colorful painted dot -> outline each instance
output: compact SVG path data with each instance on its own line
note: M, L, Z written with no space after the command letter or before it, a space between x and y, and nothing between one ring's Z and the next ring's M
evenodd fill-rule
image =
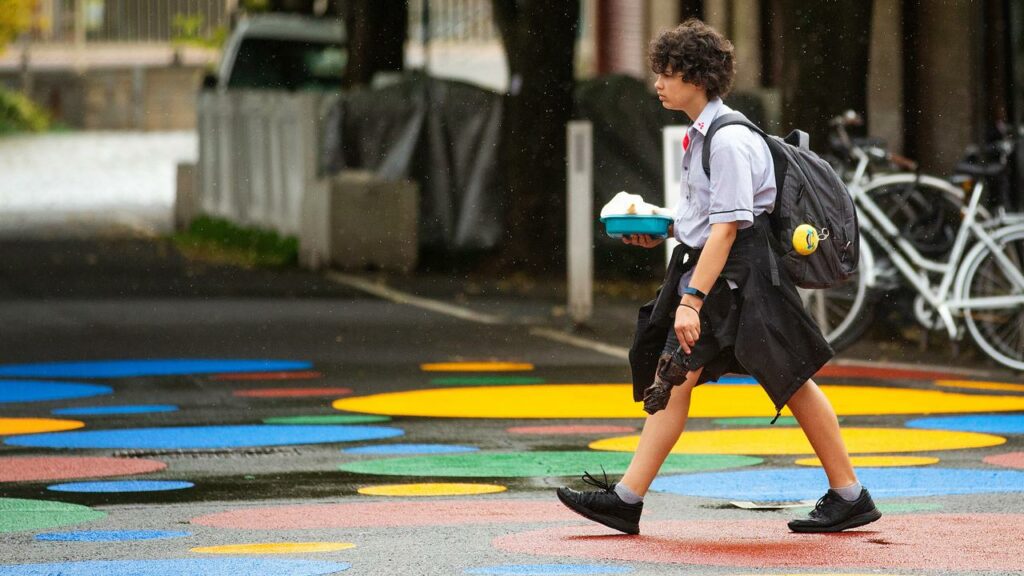
M128 530L118 531L81 531L36 534L34 539L40 541L85 542L108 542L165 539L188 537L192 533L181 531Z
M829 486L823 470L806 468L785 468L703 473L658 477L650 487L655 491L691 496L737 500L766 501L795 501L819 498ZM1024 493L1024 472L984 469L934 468L862 468L857 471L860 482L868 488L875 499L952 495L990 493Z
M112 389L108 386L64 382L0 380L0 403L34 402L81 398L113 393Z
M983 458L983 461L988 464L1005 467L1019 469L1024 469L1024 452L1014 452L998 455L994 455Z
M720 418L714 420L715 423L723 426L734 427L742 426L747 427L763 427L772 420L765 417L742 417L740 418ZM788 416L784 417L779 417L772 426L797 426L798 424L794 416Z
M1006 415L988 415L927 418L912 420L906 423L907 427L918 429L931 429L954 430L996 434L1024 434L1024 414L1010 414Z
M577 435L606 434L611 433L615 434L632 432L636 430L636 427L607 425L566 425L562 426L523 426L508 428L507 432L514 434L549 435Z
M191 552L207 554L283 554L329 552L344 550L353 548L357 545L351 543L331 542L279 542L275 543L261 543L226 545L198 547L192 548Z
M853 378L889 381L902 380L919 380L928 381L949 378L949 372L895 368L875 365L863 366L840 365L830 364L825 366L816 374L814 378Z
M0 457L0 482L17 482L42 481L140 474L153 472L165 469L167 465L161 461L133 458L93 457L78 457L64 456L62 457Z
M748 385L755 384L759 384L755 378L748 376L742 376L734 375L732 376L722 376L716 381L712 382L708 382L708 384L744 384Z
M241 574L272 574L276 576L322 576L346 570L352 566L348 563L248 558L196 558L188 559L87 561L13 565L0 566L0 576L35 576L57 574L64 576L95 576L101 574L105 576L237 576Z
M934 512L943 509L942 504L931 502L898 502L880 501L876 503L877 508L884 514L902 514L918 512ZM809 512L813 508L810 506L797 508L790 509L796 514L801 516Z
M238 390L231 393L237 397L268 398L308 397L337 396L345 396L352 393L352 389L340 387L323 387L319 388L269 388Z
M31 434L46 432L60 431L77 429L85 426L84 422L73 420L34 418L0 418L0 436Z
M520 371L530 371L534 370L534 365L529 363L505 362L449 362L445 363L429 363L421 364L421 370L428 372L497 372Z
M786 455L815 454L813 449L800 428L754 428L692 431L684 433L672 449L673 454L731 454ZM897 452L913 452L988 447L1005 443L1005 438L993 435L970 432L953 432L942 430L909 430L901 428L868 428L846 427L841 431L850 454ZM590 449L631 452L636 450L640 436L635 435L600 440L590 443Z
M21 364L0 366L0 376L47 378L117 378L239 372L302 370L310 368L312 364L305 362L270 360L220 360L198 359L162 359L160 360L123 360Z
M51 412L55 415L64 415L68 416L79 415L108 415L131 414L160 413L173 412L178 410L178 407L173 405L121 405L117 406L96 406L65 408L56 409Z
M106 516L105 512L96 511L84 506L56 501L0 498L0 533L35 530L81 523L99 519Z
M562 564L528 564L524 565L505 565L476 568L464 570L464 574L483 575L548 576L602 575L619 574L625 574L633 572L633 567L596 565Z
M912 456L851 456L850 459L854 467L887 467L910 466L923 466L935 464L939 462L939 458L932 457ZM794 462L798 465L804 466L821 467L821 461L816 457L808 458L799 459Z
M532 452L478 453L409 457L351 462L339 466L342 471L367 474L421 477L535 477L580 475L585 469L597 473L603 468L609 474L624 473L632 458L631 454L607 452L567 451L530 451ZM703 454L699 455L670 455L661 468L662 472L685 472L751 466L761 463L762 459L746 456Z
M631 386L619 384L568 384L560 385L471 387L443 388L384 393L340 399L333 402L333 408L343 411L389 415L464 418L638 418L646 417L639 404L632 402ZM821 386L839 415L928 414L1024 411L1024 397L958 393L935 390L865 386ZM724 384L696 387L690 413L692 418L763 417L769 420L776 413L770 400L759 386Z
M211 380L218 381L235 381L270 380L301 380L322 378L322 373L315 371L295 371L291 372L265 372L243 373L231 373L217 374L210 377Z
M386 422L390 421L391 417L386 416L368 415L338 415L331 414L327 415L316 415L285 417L274 417L262 420L265 424L288 425L343 425L362 424Z
M518 384L522 385L539 384L545 383L545 379L537 377L511 376L459 376L455 377L444 377L431 379L429 383L433 385L440 385L449 386L453 385L462 386L491 385L507 385Z
M431 499L349 503L273 506L238 509L193 518L192 524L219 528L273 530L433 526L558 522L577 520L578 516L551 497L541 500L453 499L435 500Z
M13 437L5 442L10 445L57 448L156 449L193 449L273 446L363 441L401 436L404 432L398 428L359 426L302 426L240 425L236 426L214 426L143 428L39 434Z
M1024 384L1019 384L999 382L986 382L974 381L952 380L939 380L935 382L936 386L969 389L992 390L1005 391L1024 392Z
M507 553L577 558L707 566L756 567L762 571L773 568L791 572L793 567L827 569L841 566L849 570L920 570L978 574L985 572L1015 573L1020 570L1020 555L1006 552L1020 549L1020 526L1024 524L1024 514L916 514L885 516L877 523L836 536L793 535L780 519L647 521L642 540L613 533L610 529L593 524L552 527L498 537L492 542L496 548Z
M437 444L390 444L388 445L366 446L346 449L342 452L350 454L370 454L377 455L400 454L438 454L475 452L480 449L472 446Z
M408 496L412 497L429 496L452 496L489 494L503 492L508 489L504 486L485 484L455 483L418 483L416 484L403 484L371 486L358 489L358 493L365 495L380 496Z
M125 480L123 481L85 482L59 484L48 486L48 490L60 492L103 493L119 493L165 491L185 489L193 487L194 483L182 481L157 481L135 480Z

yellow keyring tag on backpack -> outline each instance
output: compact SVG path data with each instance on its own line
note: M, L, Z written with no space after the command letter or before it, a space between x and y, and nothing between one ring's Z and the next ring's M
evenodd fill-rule
M805 256L814 253L818 247L819 239L819 233L814 227L808 224L801 224L795 228L792 239L793 248L800 254Z

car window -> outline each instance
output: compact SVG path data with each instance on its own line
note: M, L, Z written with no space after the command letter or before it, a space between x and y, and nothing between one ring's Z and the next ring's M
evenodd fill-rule
M238 50L228 83L229 88L305 90L310 89L334 89L340 87L347 60L347 51L338 43L319 43L279 39L245 38Z

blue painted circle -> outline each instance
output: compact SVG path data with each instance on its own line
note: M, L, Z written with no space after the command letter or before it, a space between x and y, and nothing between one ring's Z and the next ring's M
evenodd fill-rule
M0 403L31 402L82 398L113 393L113 389L107 386L66 382L44 381L0 380Z
M827 478L820 468L786 468L780 469L746 470L731 472L716 472L669 476L656 479L650 488L657 491L682 495L735 500L768 501L793 501L819 498L828 488ZM874 499L989 493L1011 493L1024 492L1024 472L1003 470L936 468L889 467L885 468L858 468L857 475Z
M909 421L906 425L912 428L952 430L996 434L1024 434L1024 414L1003 414L1001 415L981 415L946 417L921 418Z
M160 359L158 360L124 360L20 364L0 366L0 376L36 377L41 378L115 378L217 373L307 370L313 366L308 362L269 360L184 359Z
M163 539L178 538L190 536L191 532L175 531L131 530L124 530L120 531L79 531L36 534L35 539L39 541L67 541L90 542L106 542Z
M401 429L386 427L358 426L311 426L239 425L235 426L211 426L120 429L112 430L90 430L13 436L6 439L7 445L54 448L141 449L198 449L272 446L377 440L404 435Z
M107 481L87 482L65 483L48 486L48 490L62 492L91 493L145 492L179 490L193 487L194 483L180 481L122 480L124 481Z
M381 455L404 454L437 454L474 452L480 449L470 446L435 444L389 444L387 445L365 446L352 448L343 450L344 453L351 454L364 454Z
M346 563L299 560L248 558L198 558L194 559L91 561L11 565L0 566L0 576L50 576L57 573L63 576L93 576L101 574L105 576L237 576L241 574L273 574L277 576L318 576L346 570L352 566Z
M621 574L633 572L633 567L568 564L528 564L526 565L504 565L469 569L465 570L464 574L499 575L553 576L592 575Z
M71 416L88 415L107 415L130 414L156 413L173 412L178 410L178 407L173 405L119 405L117 406L94 406L63 408L52 410L51 413L55 415Z
M743 376L736 375L732 376L723 376L714 382L708 382L708 384L729 384L733 385L744 384L758 384L757 380L750 376Z

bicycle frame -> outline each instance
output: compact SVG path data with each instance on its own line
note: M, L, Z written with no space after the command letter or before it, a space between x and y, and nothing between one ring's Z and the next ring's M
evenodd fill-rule
M908 241L900 236L900 231L865 191L862 181L869 161L866 154L856 149L858 157L858 166L849 188L859 213L861 228L888 253L896 267L924 299L937 313L950 337L954 339L960 337L960 327L953 313L972 308L1008 308L1021 305L1024 297L1007 296L979 299L967 299L951 300L951 294L958 267L968 247L968 241L972 235L988 246L999 263L1012 281L1024 292L1024 275L1001 251L992 236L982 224L977 221L978 208L985 185L980 181L976 182L962 222L958 230L949 259L945 262L936 262L925 257ZM942 274L937 289L933 289L929 272Z

